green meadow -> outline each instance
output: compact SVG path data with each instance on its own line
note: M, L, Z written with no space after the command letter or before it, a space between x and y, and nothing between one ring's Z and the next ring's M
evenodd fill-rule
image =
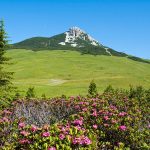
M124 57L106 56L101 55L97 56L89 55L82 55L78 52L74 51L62 50L58 50L48 51L44 50L40 51L35 51L19 49L15 49L13 50L8 50L6 55L12 58L11 61L12 65L7 66L7 70L15 72L14 77L13 83L22 91L22 94L25 94L25 91L30 87L35 87L36 93L37 96L41 96L44 92L46 96L51 97L65 95L74 95L83 94L81 95L87 94L88 87L91 80L94 80L97 85L98 91L103 91L108 85L112 85L116 88L129 88L129 85L137 86L141 85L147 88L150 88L150 64L143 63L131 60Z

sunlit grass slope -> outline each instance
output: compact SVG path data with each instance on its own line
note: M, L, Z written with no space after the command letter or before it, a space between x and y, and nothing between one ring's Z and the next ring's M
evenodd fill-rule
M6 55L12 58L13 64L7 67L7 69L15 72L14 77L14 84L22 90L25 91L29 87L34 86L36 90L36 94L39 96L44 93L48 96L59 96L63 94L68 95L86 94L90 81L94 79L98 87L98 90L101 91L108 85L112 85L119 88L128 88L130 84L133 85L142 85L145 87L150 87L150 64L143 63L131 60L124 57L106 56L81 55L80 53L73 51L56 50L50 51L39 51L35 52L30 50L16 49L18 50L8 50Z

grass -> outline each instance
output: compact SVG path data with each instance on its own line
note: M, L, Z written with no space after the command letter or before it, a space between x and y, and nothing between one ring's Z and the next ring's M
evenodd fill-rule
M150 64L143 63L134 61L126 58L121 57L109 56L103 56L81 55L80 53L73 51L58 50L48 51L39 51L35 52L30 50L17 49L15 50L8 50L6 55L12 58L13 65L8 66L7 70L15 72L13 81L16 86L23 91L26 91L28 87L34 86L36 91L37 96L41 96L44 92L47 96L51 97L55 96L59 96L63 94L67 95L71 95L86 94L88 89L89 84L93 78L97 85L99 91L101 91L105 88L110 84L117 88L129 88L129 84L136 86L141 85L147 88L150 88Z

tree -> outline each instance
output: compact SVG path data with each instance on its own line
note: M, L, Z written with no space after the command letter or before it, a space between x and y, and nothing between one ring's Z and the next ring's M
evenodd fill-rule
M34 87L29 87L26 93L26 97L27 99L34 98L35 98L35 91Z
M97 90L96 83L94 81L90 81L92 82L90 83L88 92L91 96L95 96L97 94Z
M4 26L4 22L2 19L0 22L0 96L6 95L6 94L12 90L12 84L11 80L12 78L13 72L7 72L5 67L7 63L8 65L9 63L7 62L11 59L5 56L6 50L6 49L8 46L7 34L6 34Z

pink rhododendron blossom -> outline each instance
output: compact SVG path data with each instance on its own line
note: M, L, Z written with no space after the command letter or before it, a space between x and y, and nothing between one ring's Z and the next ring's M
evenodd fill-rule
M110 108L114 110L118 109L115 107L117 106L110 105Z
M25 123L24 122L20 122L18 126L20 127L18 128L24 128L25 127Z
M1 119L5 122L9 122L9 119L5 117L4 117Z
M117 123L117 120L111 120L112 125L113 124Z
M79 130L81 130L81 127L78 125L75 127Z
M109 120L109 117L108 116L104 116L104 120L107 120L105 121Z
M48 150L56 150L56 148L54 147L49 147Z
M34 125L31 125L31 130L32 132L36 132L38 129L38 127Z
M24 136L28 136L30 133L26 131L24 131L24 130L19 133L22 134Z
M80 120L77 119L73 121L73 124L77 126L78 125L82 126L81 125L84 123L82 122L84 121Z
M62 140L66 137L65 136L64 134L60 134L59 137L60 140Z
M119 129L123 131L124 131L128 128L124 125L120 125L122 126L119 126Z
M3 123L4 122L3 119L0 119L0 123Z
M109 113L109 116L112 116L113 114L114 113Z
M86 112L88 109L87 108L83 108L82 111Z
M127 113L125 112L120 112L119 115L121 117L125 116Z
M50 133L48 132L43 132L42 135L42 137L49 137L50 135Z
M96 110L91 114L95 117L97 117L97 111Z
M93 126L94 129L97 129L98 127L95 123Z
M5 113L3 114L11 114L13 113L7 110L2 111Z
M87 137L85 137L84 140L84 144L86 145L90 145L92 143L90 139Z
M109 127L109 124L104 124L105 127Z
M80 107L81 106L77 105L76 104L75 109L79 109Z
M30 144L30 141L27 139L23 139L18 142L21 144Z
M85 136L80 136L82 137L75 137L72 142L74 145L90 145L92 143L90 139L89 138Z
M98 103L93 103L92 105L94 108L97 104Z

